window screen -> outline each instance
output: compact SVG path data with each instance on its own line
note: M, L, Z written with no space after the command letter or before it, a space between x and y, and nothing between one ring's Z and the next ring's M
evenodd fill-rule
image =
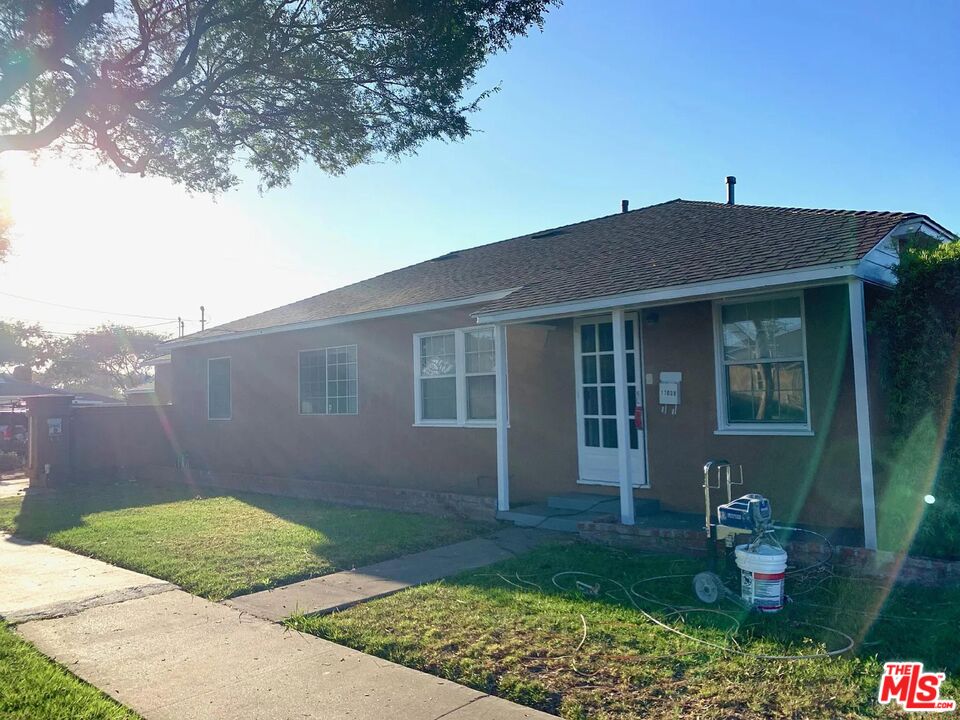
M231 362L229 358L217 358L208 361L208 418L213 419L230 419L232 410L231 401Z

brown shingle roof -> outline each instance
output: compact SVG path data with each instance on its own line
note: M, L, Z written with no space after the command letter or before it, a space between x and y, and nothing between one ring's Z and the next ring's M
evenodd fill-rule
M860 260L899 222L917 215L907 213L801 209L723 204L679 199L624 213L620 213L456 252L191 335L190 339L301 323L443 300L452 300L516 288L508 297L490 303L483 311L515 309L776 271L785 271Z

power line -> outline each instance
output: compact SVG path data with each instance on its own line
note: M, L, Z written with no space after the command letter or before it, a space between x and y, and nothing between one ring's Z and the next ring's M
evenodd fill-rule
M13 323L20 322L29 325L67 325L84 328L94 328L97 323L42 319L27 319L6 314L0 322L6 322ZM142 325L130 326L136 329L154 327L165 325L176 324L178 320L170 320ZM184 322L191 323L199 323L199 320L188 319L184 319Z
M49 336L78 337L90 334L94 331L81 331L75 332L48 330L44 328L39 332L43 335ZM148 326L140 326L134 327L132 326L126 329L134 330L157 326L153 325L150 325ZM164 325L174 324L176 321L169 323L161 323Z
M37 299L0 291L0 295L2 295L20 300L73 310L96 313L104 315L131 317L144 319L163 320L172 322L176 322L177 318L117 312L99 310L88 308L58 303Z
M178 324L181 322L198 322L193 320L185 320L175 319L173 320L149 324L134 326L130 326L134 329L140 329L149 328L168 325L174 324Z
M52 330L41 326L40 333L44 335L50 335L76 337L89 334L94 332L98 329L91 326L87 330L75 331L77 332ZM164 326L178 324L177 320L168 321L141 325L133 326L118 326L124 329L137 330ZM41 321L30 321L34 324L39 325ZM191 319L189 322L198 322ZM66 323L70 325L75 323Z

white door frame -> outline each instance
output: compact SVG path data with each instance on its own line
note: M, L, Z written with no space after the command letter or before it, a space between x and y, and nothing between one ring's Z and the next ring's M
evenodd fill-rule
M611 314L574 318L574 339L575 391L578 455L578 484L616 487L620 484L618 474L618 448L587 448L585 444L581 346L581 325L612 322ZM643 366L643 350L640 312L624 312L624 319L633 321L634 330L636 397L643 409L644 430L638 432L638 450L631 450L631 471L633 488L649 488L649 477L647 467L647 423ZM597 472L583 471L592 462L601 464L602 468L596 468ZM605 477L589 477L594 474L599 474Z

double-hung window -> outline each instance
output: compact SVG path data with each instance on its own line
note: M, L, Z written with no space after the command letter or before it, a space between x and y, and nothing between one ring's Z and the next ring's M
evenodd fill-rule
M414 335L416 423L426 425L494 425L496 418L496 337L493 327L482 327Z
M810 433L805 331L802 294L715 303L717 357L718 427L719 432L766 433Z
M338 415L358 413L358 380L357 345L350 345L301 351L299 355L299 393L300 415Z
M231 383L231 361L229 357L209 358L207 366L208 420L231 420L232 410Z

